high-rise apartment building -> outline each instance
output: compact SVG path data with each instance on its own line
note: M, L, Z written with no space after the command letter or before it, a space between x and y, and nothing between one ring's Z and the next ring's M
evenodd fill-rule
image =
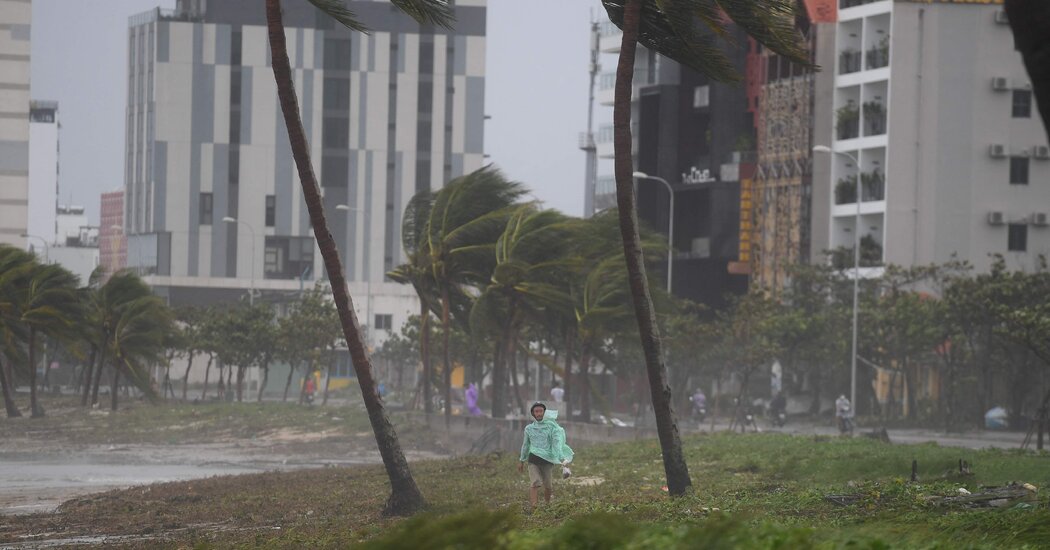
M174 302L217 301L244 294L250 287L260 292L294 290L324 276L277 99L263 7L232 1L186 1L173 12L157 9L131 18L128 39L128 84L125 219L128 241L128 265L148 273L156 291ZM446 181L483 166L486 0L456 1L454 31L420 25L385 2L351 1L347 6L372 28L371 34L351 32L303 0L284 2L287 43L303 120L330 227L338 245L348 279L362 291L412 297L411 288L385 282L385 273L404 260L400 235L403 209L416 191L440 188Z
M12 244L20 247L25 246L29 220L28 213L30 70L30 30L32 7L30 0L0 0L0 60L0 243Z
M829 145L836 154L815 156L815 166L829 168L830 196L815 199L814 208L829 213L825 227L814 226L814 234L823 233L825 248L852 247L856 230L860 233L862 264L917 265L946 262L954 257L971 262L980 271L987 270L995 254L1004 256L1010 269L1035 268L1039 255L1050 253L1050 154L1032 96L1031 85L1018 52L1000 0L935 2L840 0L834 44L836 62L824 68L835 75L832 93L819 97L814 110L835 113ZM854 190L858 174L861 185L860 198Z
M61 242L64 237L59 234L57 223L58 208L59 140L58 103L51 101L31 101L30 112L29 210L28 233L45 240L50 244Z

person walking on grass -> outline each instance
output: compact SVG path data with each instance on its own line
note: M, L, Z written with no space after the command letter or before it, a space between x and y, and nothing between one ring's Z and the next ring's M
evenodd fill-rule
M525 427L518 469L519 473L523 472L527 462L530 484L529 500L532 507L537 505L539 488L543 486L545 503L549 503L553 492L552 481L552 472L555 464L561 464L564 478L568 478L571 473L567 465L572 461L574 453L566 443L565 430L557 424L558 410L548 410L544 404L538 402L533 404L530 411L534 421Z

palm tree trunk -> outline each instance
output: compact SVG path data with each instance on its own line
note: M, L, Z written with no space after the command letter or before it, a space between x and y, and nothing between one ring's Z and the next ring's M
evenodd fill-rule
M643 261L633 186L633 174L631 120L631 101L634 66L642 0L626 0L622 25L623 35L617 70L614 101L614 139L615 173L620 226L630 286L644 354L669 492L673 496L684 495L692 484L682 451L681 441L671 401L671 392L667 383L665 367L662 360L661 343Z
M298 171L316 240L325 265L343 330L378 447L391 484L391 494L386 504L385 513L396 515L409 515L422 509L426 504L413 478L396 434L378 394L370 360L350 298L337 247L326 223L320 193L310 160L309 150L301 120L288 57L280 4L280 0L266 0L268 33L271 49L272 66L281 107L289 135L289 142Z
M90 387L91 385L92 374L97 356L98 350L97 346L92 344L88 363L81 374L82 381L80 386L78 386L78 392L82 394L82 398L81 407L86 406Z
M207 395L210 373L214 360L214 356L209 354L209 359L206 367L205 378L203 384L202 392L201 397L201 401L205 401Z
M188 383L188 378L193 364L194 354L192 350L190 350L188 358L188 364L184 374L183 386L182 391L182 401L187 401Z
M524 412L527 410L522 398L520 386L518 379L517 358L517 331L512 332L510 348L507 360L507 364L509 365L511 385L514 393L514 401L517 405L519 411Z
M431 388L432 367L431 365L429 343L430 345L430 313L426 303L421 300L421 341L420 348L423 372L421 382L423 391L424 411L428 414L432 412Z
M589 343L584 342L581 347L581 355L579 368L580 372L580 377L581 411L580 420L587 423L591 422L590 386L589 373L589 367L591 356L591 348Z
M0 387L2 390L6 412L8 418L14 418L22 416L13 398L13 389L14 383L13 379L9 379L9 372L6 366L0 365Z
M28 358L30 370L30 383L31 417L36 418L44 416L44 412L37 401L35 350L35 328L30 326L28 344Z
M565 337L565 364L563 374L563 382L565 409L565 420L572 420L572 416L573 412L572 407L571 380L572 361L573 351L573 338L571 329L566 328Z
M289 363L289 373L287 378L283 396L282 402L287 402L288 395L290 390L290 386L293 379L294 374L296 370L296 365L293 363Z
M120 370L119 364L114 363L112 366L113 372L111 387L111 411L118 411L118 402L119 398L118 393Z
M507 414L509 404L505 393L507 385L507 362L512 355L512 333L513 329L508 321L499 340L501 349L493 364L492 375L492 418L504 419Z
M91 385L91 406L93 407L98 404L98 396L101 380L105 365L108 339L108 335L104 335L103 344L100 350L98 366L94 374L94 380Z
M46 394L50 378L50 360L47 354L47 347L48 339L45 337L42 347L44 371L44 376L40 388L40 392Z
M226 382L224 388L224 392L223 399L226 399L226 396L232 396L231 392L233 392L233 382L232 384L234 367L232 365L227 367L226 378Z
M442 315L443 337L443 367L444 413L446 426L450 426L451 410L452 406L451 399L451 370L452 368L450 356L450 335L451 331L450 320L450 308L448 290L447 288L442 288Z

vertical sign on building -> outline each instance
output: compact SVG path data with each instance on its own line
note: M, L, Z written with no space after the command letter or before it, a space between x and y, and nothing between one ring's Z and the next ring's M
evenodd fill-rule
M730 262L728 268L729 273L746 275L750 273L751 250L753 230L752 219L752 199L753 177L740 178L740 213L738 258L736 262Z

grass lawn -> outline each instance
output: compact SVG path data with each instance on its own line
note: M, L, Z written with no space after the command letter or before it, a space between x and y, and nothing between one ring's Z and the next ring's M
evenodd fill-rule
M497 454L413 463L413 472L431 507L428 514L407 520L382 518L379 513L389 492L382 467L336 468L222 477L113 491L67 502L54 514L0 519L0 543L34 540L23 536L48 532L50 538L103 535L155 536L125 539L122 544L143 547L342 547L355 542L385 548L798 548L1050 548L1050 456L991 450L979 451L941 447L890 445L863 438L796 437L772 434L687 436L685 452L695 488L691 496L671 500L662 489L664 478L658 445L654 440L579 448L570 481L557 480L554 501L533 511L526 510L527 476L516 473L516 456ZM978 494L983 486L999 486L1013 481L1037 485L1035 497L1003 508L970 509L936 503L934 497L954 496L961 487ZM215 424L255 430L253 421L229 419L239 414L215 408ZM958 475L959 459L969 462L973 476ZM912 460L918 461L919 482L909 482ZM844 494L849 505L835 504L824 496ZM320 430L329 422L341 423L330 416L318 420ZM203 422L199 414L185 421Z

